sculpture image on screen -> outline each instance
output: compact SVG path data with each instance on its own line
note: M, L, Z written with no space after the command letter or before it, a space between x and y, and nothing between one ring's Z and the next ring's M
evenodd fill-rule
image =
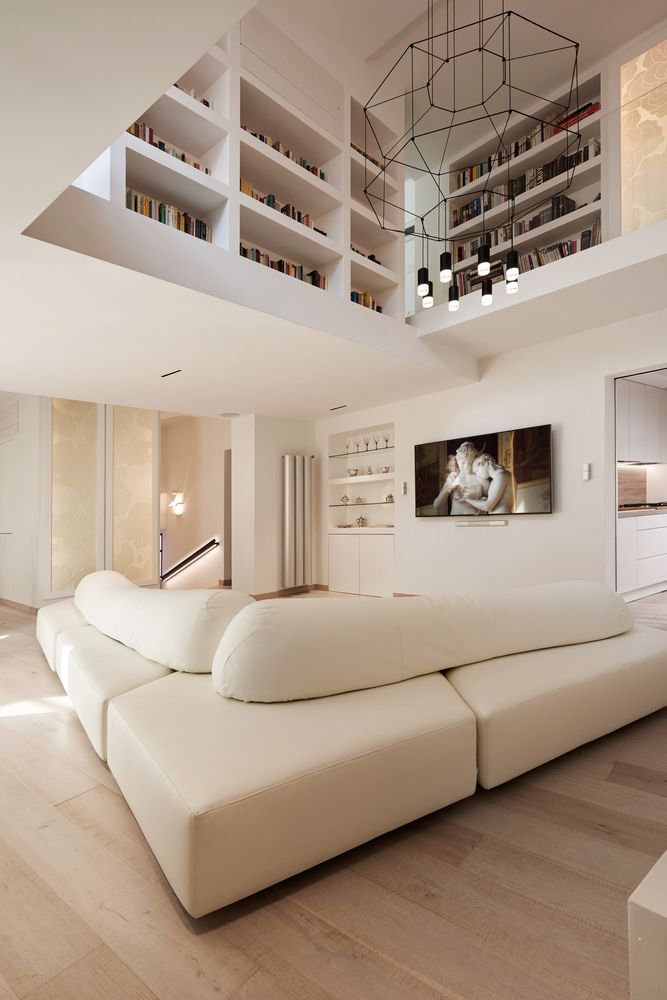
M465 516L485 516L519 514L543 514L552 512L551 424L415 445L415 489L416 517Z

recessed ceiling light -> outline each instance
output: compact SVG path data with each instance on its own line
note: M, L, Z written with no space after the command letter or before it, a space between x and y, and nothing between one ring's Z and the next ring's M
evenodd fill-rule
M161 375L160 378L165 378L178 373L182 372L181 368L176 370L170 371Z
M223 412L219 414L220 417L230 419L235 418L241 415L237 412L230 411L228 412Z
M330 408L330 412L334 412L343 409L347 407L347 404L341 404Z

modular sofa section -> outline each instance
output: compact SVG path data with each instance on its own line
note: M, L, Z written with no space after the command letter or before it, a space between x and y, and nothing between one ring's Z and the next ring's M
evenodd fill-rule
M37 614L36 627L36 638L43 651L51 670L56 671L57 667L56 654L56 647L58 635L63 632L87 625L86 621L75 605L73 599L68 599L40 608Z
M636 626L624 634L603 640L500 657L448 671L446 676L477 717L479 782L484 788L491 788L657 710L667 706L667 632Z
M113 700L108 714L108 756L110 768L178 898L192 916L200 916L248 895L474 792L476 785L475 719L470 711L440 673L397 684L313 700L276 704L250 704L222 698L212 690L210 677L176 674Z

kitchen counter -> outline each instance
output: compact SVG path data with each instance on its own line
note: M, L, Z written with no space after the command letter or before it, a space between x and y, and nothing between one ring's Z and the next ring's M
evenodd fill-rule
M651 516L659 514L667 514L667 507L656 507L654 508L629 509L619 510L617 517L619 518Z

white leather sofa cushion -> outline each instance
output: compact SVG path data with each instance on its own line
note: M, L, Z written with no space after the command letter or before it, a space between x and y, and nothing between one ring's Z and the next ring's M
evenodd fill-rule
M245 704L217 696L208 677L176 674L113 700L108 711L108 764L178 898L192 916L201 916L473 792L476 778L474 716L439 673L396 685L306 702L276 705Z
M168 675L172 672L160 664L147 660L138 653L105 635L91 625L60 633L57 642L57 660L59 676L83 727L97 753L102 759L106 759L107 745L107 709L112 698Z
M101 571L86 576L75 589L74 602L86 621L108 636L139 652L142 656L176 670L210 673L214 654L227 626L238 611L254 600L250 596L233 591L213 590L162 590L138 587L117 572Z
M625 634L597 642L512 655L450 670L446 676L477 716L479 781L485 788L491 788L539 765L667 705L667 632L644 627L637 627Z
M219 694L241 700L270 702L315 697L397 682L411 677L511 653L605 638L631 629L633 618L622 599L598 583L576 581L478 594L383 599L363 598L315 601L300 599L261 601L243 609L231 623L222 640L213 662L213 683Z
M38 610L36 622L36 637L43 651L51 670L56 670L56 641L59 634L63 631L86 625L86 621L71 598L42 607Z

